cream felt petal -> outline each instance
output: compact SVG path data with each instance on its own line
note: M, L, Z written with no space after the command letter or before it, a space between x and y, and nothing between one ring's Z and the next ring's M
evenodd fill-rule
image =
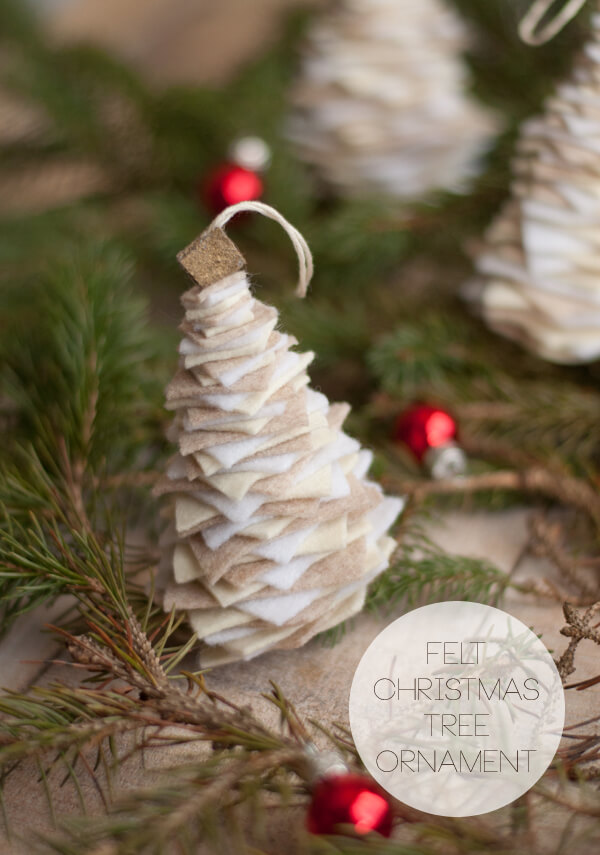
M221 631L204 637L203 641L207 644L212 646L224 644L228 641L236 640L252 634L256 631L249 627L236 627L231 629Z
M253 524L242 531L245 537L253 537L259 540L269 540L280 535L290 524L292 521L290 518L283 517L274 519L260 520L255 518Z
M195 557L189 545L185 542L180 542L175 546L173 554L173 575L176 583L180 585L189 582L197 580L202 574L202 570Z
M252 550L253 554L280 563L285 563L294 557L316 553L320 553L342 548L346 545L347 531L347 520L345 516L340 518L318 525L273 540L266 544L261 544Z
M178 535L183 536L189 535L195 531L197 526L213 518L215 514L212 508L197 501L193 498L184 494L176 496L175 505L175 527Z
M193 630L202 638L215 632L220 631L234 627L245 625L252 622L252 616L233 608L228 608L224 609L219 607L211 609L189 609L188 614L189 622Z
M165 515L172 521L161 572L165 608L184 611L192 628L208 643L208 662L251 657L273 646L302 644L337 614L343 614L360 602L369 580L386 565L387 543L384 532L394 508L384 508L382 490L363 479L372 458L341 430L349 405L330 405L325 395L310 388L306 369L314 355L291 352L296 340L275 330L277 313L250 296L240 255L220 229L212 227L180 255L181 264L197 283L184 296L185 316L179 369L167 389L167 406L176 413L167 435L180 446L155 488L155 495L173 494ZM301 284L304 288L309 269L308 251L297 233L293 238L301 263ZM376 527L370 517L380 509L386 510Z

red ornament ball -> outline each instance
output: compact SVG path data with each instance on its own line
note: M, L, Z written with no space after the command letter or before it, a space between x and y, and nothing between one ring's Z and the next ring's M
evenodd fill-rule
M256 172L233 163L228 162L216 167L208 176L203 185L203 198L209 209L216 215L228 206L246 201L257 200L261 198L264 190L263 180Z
M422 462L428 451L453 442L457 435L457 427L455 419L447 412L441 408L418 402L399 415L395 425L394 440L407 446L418 461Z
M384 793L374 781L362 775L350 773L326 776L318 781L314 788L307 816L307 827L310 832L316 834L332 834L341 833L340 825L352 826L358 834L365 834L374 830L385 837L389 837L392 829L392 812L390 804Z

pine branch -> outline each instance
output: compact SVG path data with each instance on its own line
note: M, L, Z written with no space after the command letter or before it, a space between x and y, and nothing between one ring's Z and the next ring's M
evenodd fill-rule
M388 612L402 603L408 608L421 604L443 600L466 600L475 602L496 603L509 583L508 577L487 561L445 553L428 542L402 544L391 566L372 583L367 598L366 607L371 610Z

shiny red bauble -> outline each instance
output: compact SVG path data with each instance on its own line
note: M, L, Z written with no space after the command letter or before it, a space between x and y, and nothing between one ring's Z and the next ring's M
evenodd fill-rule
M345 830L341 826L352 827L357 834L364 834L374 831L387 838L391 835L393 816L391 806L384 793L374 781L362 775L351 773L343 773L322 778L315 784L307 817L307 826L309 831L315 834L340 834Z
M228 206L242 202L261 199L264 189L264 184L262 179L256 172L233 163L228 162L220 165L211 172L203 183L201 189L203 200L212 213L218 214Z
M399 415L395 425L394 440L407 446L418 461L421 463L429 450L447 445L455 440L457 435L457 425L455 419L442 408L418 402Z

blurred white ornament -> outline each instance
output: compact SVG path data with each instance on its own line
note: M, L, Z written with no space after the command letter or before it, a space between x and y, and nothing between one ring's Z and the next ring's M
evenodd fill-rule
M271 159L271 151L267 143L261 138L257 136L245 136L234 141L229 150L229 157L232 162L244 168L252 171L261 172L265 171L269 166Z
M592 16L590 39L576 63L569 81L559 86L546 103L544 114L523 124L513 168L514 174L511 197L485 235L485 245L475 261L479 277L467 284L466 295L477 302L487 322L493 329L521 342L546 359L559 363L586 362L600 358L600 12Z
M453 12L438 0L345 0L317 21L308 37L300 78L291 94L292 110L287 132L301 159L313 166L325 182L344 195L383 193L403 198L417 197L437 187L461 191L478 172L480 157L487 148L497 125L491 114L467 95L467 71L459 56L467 42L465 29Z

